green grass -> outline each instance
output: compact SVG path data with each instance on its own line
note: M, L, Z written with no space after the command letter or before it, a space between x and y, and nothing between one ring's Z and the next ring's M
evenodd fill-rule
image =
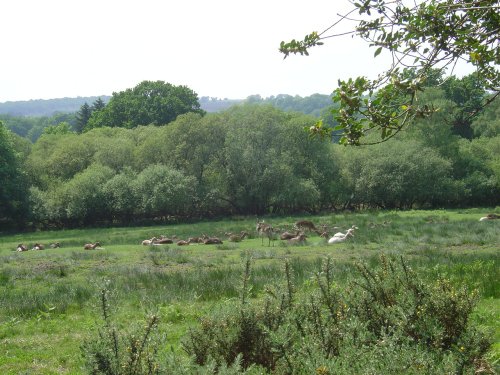
M80 346L84 338L95 334L96 322L100 321L99 291L106 283L112 291L111 300L117 320L125 327L143 321L146 311L156 311L160 317L160 330L167 332L169 345L178 351L180 339L199 318L219 305L238 298L243 262L249 255L253 258L252 297L259 298L267 285L281 280L282 259L291 258L297 288L307 288L323 257L329 254L336 262L335 282L342 286L353 276L354 262L362 260L375 265L380 253L405 256L414 269L429 278L444 277L458 284L463 283L478 290L481 296L474 319L480 326L493 331L496 339L490 358L498 362L500 350L499 304L500 292L500 221L478 222L484 212L474 209L447 211L370 212L307 217L318 225L323 224L331 228L331 232L344 231L355 223L359 228L352 240L332 246L313 233L304 246L291 246L278 240L270 248L255 235L255 218L241 218L181 225L129 228L88 229L24 233L0 236L0 374L68 374L83 373ZM162 234L185 239L203 234L223 237L224 232L239 232L243 230L251 233L251 238L237 244L224 241L223 245L194 245L179 247L174 244L156 247L141 246L141 240ZM14 251L18 243L30 245L36 242L47 244L58 241L62 248L20 253ZM270 217L265 220L276 227L287 229L302 217ZM83 243L99 241L104 249L91 251L83 250Z

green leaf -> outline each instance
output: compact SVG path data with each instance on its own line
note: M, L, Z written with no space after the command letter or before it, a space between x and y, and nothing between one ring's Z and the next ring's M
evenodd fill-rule
M377 49L374 54L374 57L378 56L381 52L382 51L382 47L381 47L377 48Z

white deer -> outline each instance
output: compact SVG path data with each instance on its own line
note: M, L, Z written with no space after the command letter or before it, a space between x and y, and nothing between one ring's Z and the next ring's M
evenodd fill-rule
M346 233L339 232L337 233L332 237L328 240L328 244L331 244L343 242L347 240L349 238L354 236L354 234L353 234L355 229L357 229L359 228L353 225L350 229L348 229Z

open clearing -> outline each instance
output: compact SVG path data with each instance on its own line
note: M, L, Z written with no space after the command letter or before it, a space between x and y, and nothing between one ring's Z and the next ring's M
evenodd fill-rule
M489 358L498 366L500 355L500 250L500 220L479 223L479 218L489 211L475 209L470 210L387 212L379 212L310 216L305 218L328 229L331 236L333 230L344 232L353 225L359 226L354 237L343 243L329 245L315 233L311 233L305 245L289 245L286 241L274 240L268 247L268 239L259 238L255 230L256 219L242 217L218 221L145 227L66 230L5 235L0 238L0 374L74 374L83 372L80 346L84 340L96 334L96 325L100 323L99 290L107 284L112 292L112 308L115 319L124 327L143 323L145 314L152 311L160 316L159 330L167 333L168 346L181 353L180 340L190 326L196 325L199 318L218 305L238 297L243 261L249 256L253 258L252 296L259 299L265 285L279 280L283 259L290 258L295 272L296 285L300 289L317 271L322 258L330 255L339 266L348 266L357 261L375 262L380 253L406 257L416 271L432 278L443 277L479 290L481 298L474 315L477 325L493 331L495 343ZM165 245L161 246L142 246L142 240L161 235L172 236L182 239L203 234L220 237L225 242L221 245L192 244L188 246ZM304 217L269 217L265 222L283 230L291 230L293 223ZM247 231L251 237L238 243L228 242L223 233ZM32 247L34 243L46 244L46 250L21 252L14 251L20 242ZM101 250L83 250L83 244L97 241L103 245ZM59 241L62 248L50 249L48 244ZM348 277L339 270L339 278Z

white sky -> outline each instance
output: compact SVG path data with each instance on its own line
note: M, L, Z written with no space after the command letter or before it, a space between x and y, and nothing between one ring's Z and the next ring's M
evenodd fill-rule
M351 8L347 0L175 0L0 0L1 23L0 102L22 100L101 95L107 95L133 87L144 80L161 80L176 85L186 85L199 95L233 99L242 99L254 94L259 94L264 97L281 94L307 96L315 93L330 94L337 85L337 80L362 75L373 78L387 66L388 57L383 53L373 60L374 49L360 40L347 37L330 39L325 46L313 48L309 57L291 56L285 60L278 50L281 40L299 39L313 31L321 32L337 19L336 14Z

